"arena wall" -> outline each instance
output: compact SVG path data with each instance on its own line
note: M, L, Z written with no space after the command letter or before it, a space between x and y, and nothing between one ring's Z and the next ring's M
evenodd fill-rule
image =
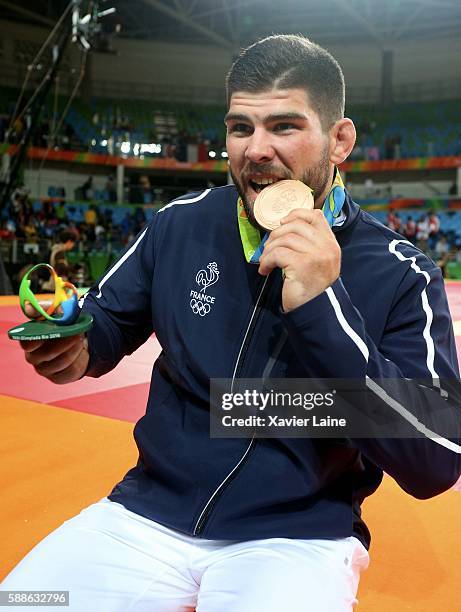
M75 190L84 184L90 174L93 178L93 188L97 190L104 190L109 173L108 169L101 169L99 174L93 171L85 173L79 167L74 169L68 168L64 169L54 168L44 168L40 171L32 169L26 169L24 172L24 185L30 192L33 197L37 197L44 198L48 196L48 186L64 187L66 194L66 199L70 201L74 200L74 196Z
M151 99L167 99L200 102L224 103L223 88L224 77L232 61L232 52L219 47L208 45L172 44L117 38L112 45L118 54L93 53L88 72L94 95ZM396 100L423 100L461 97L461 79L458 60L461 56L461 37L444 39L426 38L418 41L404 39L392 44L393 53L393 81ZM344 45L326 45L339 60L345 73L350 102L374 103L380 99L382 49L376 44L363 42ZM49 31L40 27L26 26L0 19L0 69L2 76L2 84L21 85L25 67L17 62L18 46L25 47L27 41L37 44L44 41ZM70 51L67 61L70 67L77 67L79 54L74 46Z
M380 178L379 173L373 175L371 186L363 175L355 173L348 174L346 178L348 188L355 198L368 198L376 195L394 197L417 198L428 198L440 195L447 195L452 184L455 179L455 172L452 177L439 178L433 177L423 180L414 179L408 180L399 176ZM75 190L83 185L89 175L93 176L93 185L95 190L104 190L110 170L106 168L98 168L93 166L85 172L79 167L62 169L58 168L43 168L40 172L35 169L26 169L24 175L24 183L33 197L47 198L49 186L65 188L67 201L73 201Z

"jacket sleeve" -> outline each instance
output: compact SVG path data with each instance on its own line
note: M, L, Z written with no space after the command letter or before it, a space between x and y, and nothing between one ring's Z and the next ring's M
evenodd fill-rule
M90 359L86 375L94 377L98 377L113 369L124 356L130 354L146 341L153 331L151 308L151 287L154 268L155 215L152 222L138 235L117 260L80 301L80 308L93 316L93 325L87 334Z
M377 416L386 422L391 412L397 419L405 419L413 426L419 429L418 437L392 438L386 437L354 438L349 440L374 463L393 477L403 489L418 498L428 498L450 488L461 475L461 395L459 387L459 374L453 330L441 272L422 254L409 260L408 269L398 289L388 316L384 333L377 346L367 333L366 322L353 304L340 278L319 296L295 310L283 315L291 343L299 358L310 364L314 359L319 378L362 379L364 387ZM436 434L443 426L444 431L450 431L450 436ZM366 400L359 409L366 410L369 406ZM441 388L446 382L450 393Z

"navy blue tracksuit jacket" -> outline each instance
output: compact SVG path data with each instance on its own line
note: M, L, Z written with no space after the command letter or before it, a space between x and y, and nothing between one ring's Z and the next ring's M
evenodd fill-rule
M453 441L426 437L410 439L211 439L209 432L209 378L297 377L378 379L385 378L455 379L459 376L451 321L440 270L424 254L363 211L347 196L344 208L346 222L334 230L342 251L341 277L321 295L287 314L281 311L282 272L275 270L266 278L258 274L258 266L245 261L239 233L236 210L237 192L232 185L185 196L164 207L84 299L83 310L93 313L94 325L88 335L90 353L89 376L99 376L111 370L125 354L130 354L155 332L163 350L154 365L146 413L135 426L134 435L139 451L138 462L108 496L134 512L182 532L204 538L238 540L274 537L331 539L356 535L368 548L371 538L360 512L361 502L379 486L384 469L411 495L426 499L451 487L461 472L459 409L447 398L441 400L439 390L415 387L405 397L405 410L418 417L422 404L443 401L452 412ZM427 430L437 431L437 413L425 412Z

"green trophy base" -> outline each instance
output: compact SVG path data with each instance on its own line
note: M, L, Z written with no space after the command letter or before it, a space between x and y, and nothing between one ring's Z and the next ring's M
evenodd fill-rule
M33 320L18 325L8 331L9 338L13 340L27 341L46 340L63 338L81 334L88 330L91 326L93 321L93 316L82 312L75 323L68 325L58 325L52 322L44 320Z

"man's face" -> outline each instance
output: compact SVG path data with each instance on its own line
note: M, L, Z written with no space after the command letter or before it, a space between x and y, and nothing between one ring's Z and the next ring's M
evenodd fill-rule
M322 129L319 117L310 105L307 94L304 89L295 89L275 89L261 93L235 92L231 97L229 109L225 119L227 130L226 143L232 177L250 220L253 224L257 225L253 215L254 202L258 194L267 184L284 179L299 179L313 189L316 207L320 207L332 180L333 174L333 165L329 160L329 136Z

